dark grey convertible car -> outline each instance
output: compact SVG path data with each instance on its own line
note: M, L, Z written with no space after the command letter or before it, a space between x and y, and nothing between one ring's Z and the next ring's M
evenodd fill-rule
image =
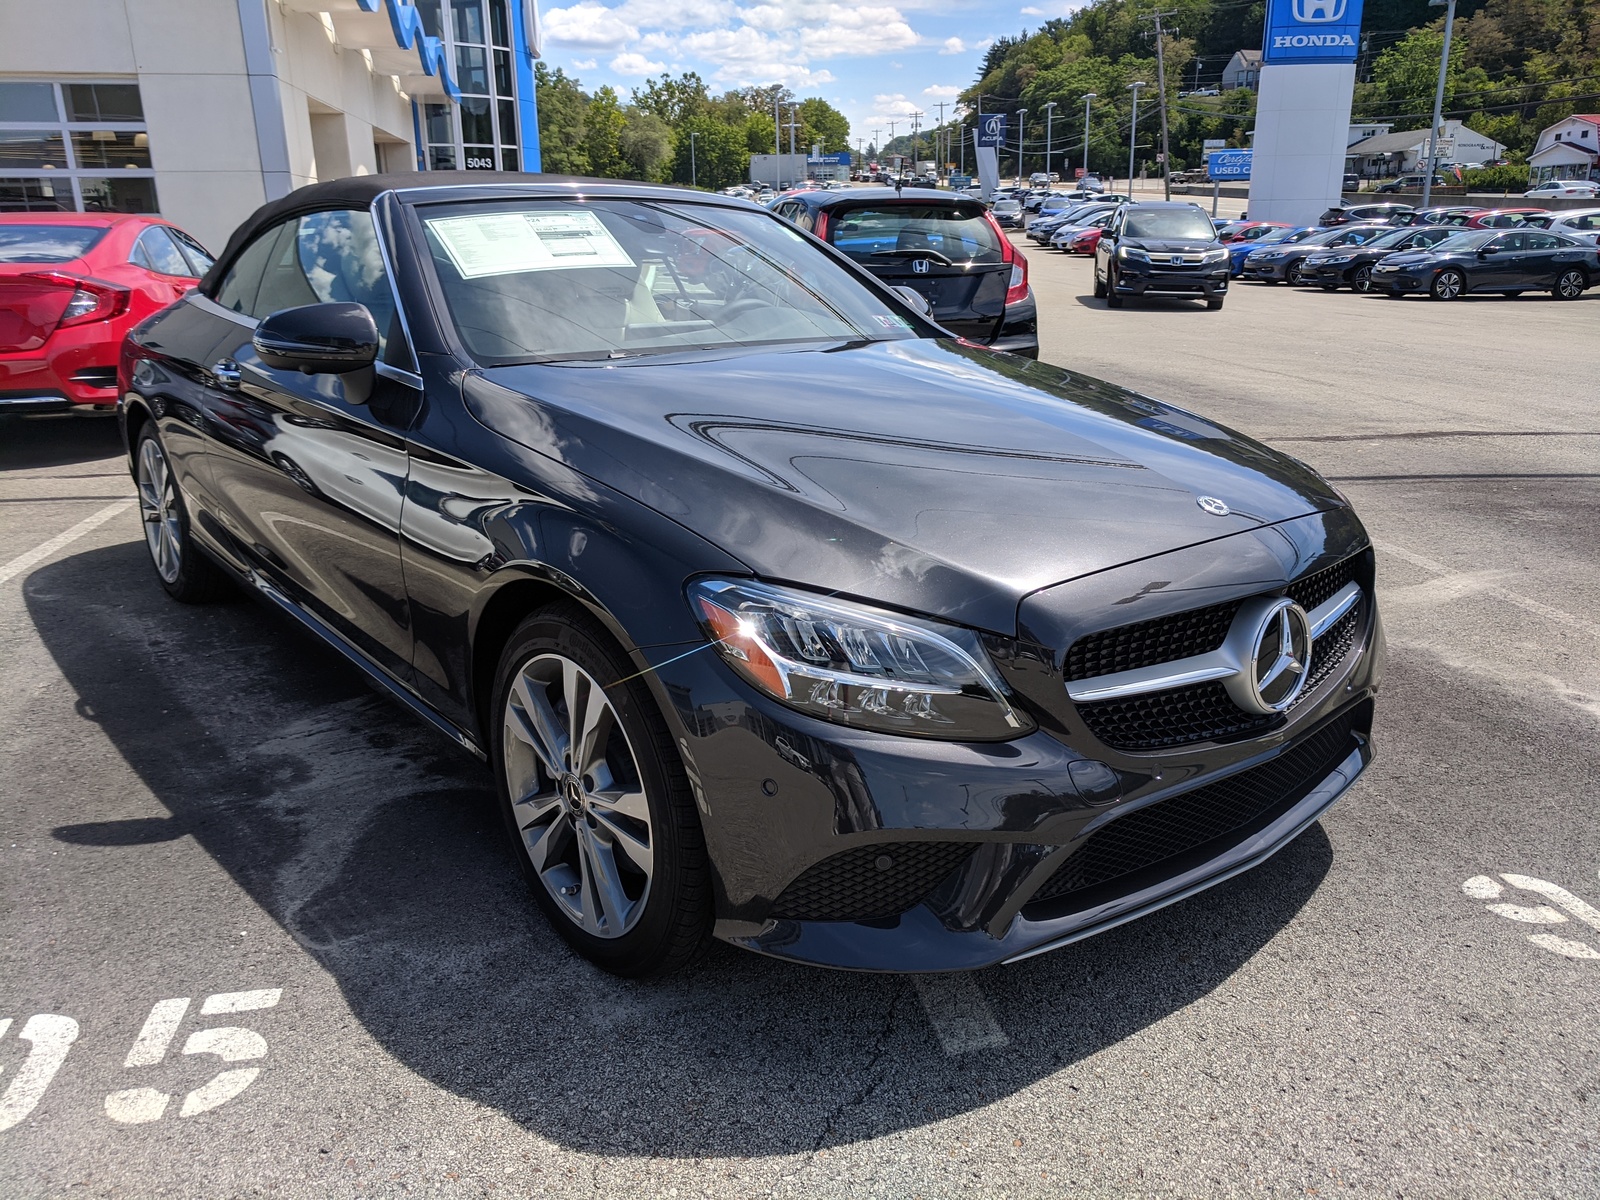
M1368 536L1343 498L1305 465L1192 415L1101 381L955 339L848 257L751 204L667 188L544 178L403 175L317 184L265 206L240 228L199 289L140 326L123 350L120 411L156 576L176 600L198 602L233 580L276 605L495 771L503 812L536 900L569 944L610 971L644 976L689 962L713 935L766 954L843 968L942 971L1022 958L1119 924L1261 862L1317 818L1365 767L1382 649Z

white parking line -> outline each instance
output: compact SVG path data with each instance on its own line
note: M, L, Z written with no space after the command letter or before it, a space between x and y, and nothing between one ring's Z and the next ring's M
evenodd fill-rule
M937 1035L946 1054L952 1057L977 1050L1007 1046L1010 1040L999 1026L980 989L971 977L964 975L918 975L914 977L915 986L925 1012Z
M60 534L4 564L0 564L0 585L5 583L126 510L135 502L130 498L108 505L97 511Z
M1477 592L1491 594L1497 598L1540 616L1600 638L1600 625L1560 609L1542 603L1516 591L1488 582L1484 573L1459 572L1441 563L1389 543L1374 540L1374 547L1384 553L1399 558L1432 574L1451 580L1459 579L1463 593Z

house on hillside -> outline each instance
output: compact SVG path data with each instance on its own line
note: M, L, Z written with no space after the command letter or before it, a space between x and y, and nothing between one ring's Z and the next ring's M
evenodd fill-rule
M1247 88L1253 91L1258 89L1262 58L1262 50L1240 50L1235 52L1223 71L1221 79L1221 90L1226 91Z
M1380 134L1355 143L1347 148L1346 171L1368 178L1391 177L1426 169L1429 152L1429 129ZM1470 129L1461 120L1442 121L1437 153L1438 166L1475 166L1499 159L1504 149L1503 145L1491 138Z
M1534 152L1528 158L1532 183L1554 179L1600 180L1600 114L1571 116L1544 129L1539 134Z

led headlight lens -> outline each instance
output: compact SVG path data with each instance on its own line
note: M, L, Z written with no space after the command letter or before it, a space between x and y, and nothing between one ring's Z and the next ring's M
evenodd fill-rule
M1229 251L1225 248L1219 248L1205 252L1203 258L1203 262L1208 263L1220 263L1228 260L1229 256Z
M1345 263L1352 261L1355 256L1352 254L1345 254L1318 258L1319 263L1331 265Z
M1122 246L1118 248L1118 256L1127 259L1142 261L1149 261L1149 254L1144 250L1136 247Z
M698 618L725 661L748 682L776 700L815 717L858 728L948 740L1010 739L1032 730L1033 722L1010 703L1006 689L976 634L966 629L762 583L711 579L692 582L688 595Z

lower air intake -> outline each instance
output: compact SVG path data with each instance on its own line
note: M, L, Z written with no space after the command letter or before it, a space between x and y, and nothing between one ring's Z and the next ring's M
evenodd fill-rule
M840 852L811 866L787 886L774 903L770 914L773 918L815 921L844 921L880 919L900 915L916 905L975 851L971 843L933 842L872 844Z

